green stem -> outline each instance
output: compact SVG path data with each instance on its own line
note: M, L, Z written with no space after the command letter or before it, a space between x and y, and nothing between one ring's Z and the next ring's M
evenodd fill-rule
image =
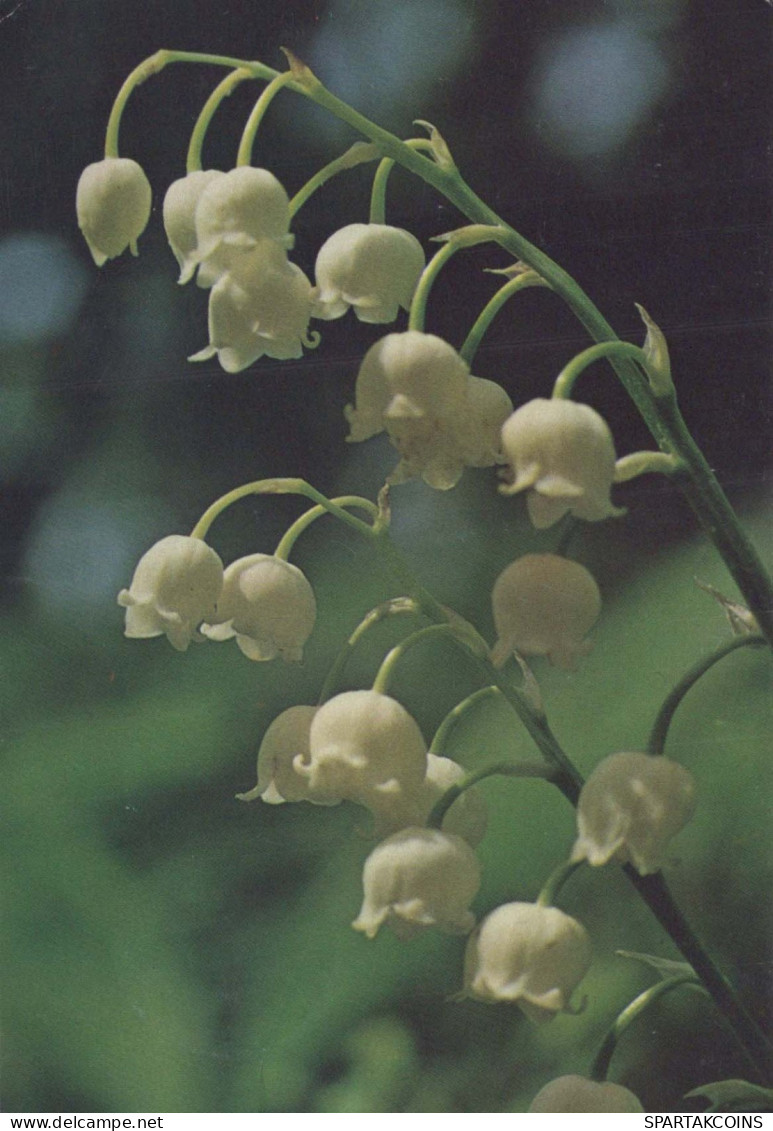
M427 828L441 828L446 814L456 800L466 791L487 778L495 776L500 776L552 780L553 772L545 763L529 762L500 762L479 769L467 775L460 781L447 789L433 807L426 821Z
M618 1016L605 1037L591 1068L590 1079L599 1082L605 1082L610 1063L619 1039L632 1023L657 1001L671 991L684 985L692 985L695 989L703 990L693 973L685 973L662 980L649 987L635 998Z
M451 732L456 728L460 719L479 703L490 698L501 696L501 691L495 686L491 685L479 689L454 706L445 716L438 727L430 745L430 752L438 755L442 755Z
M620 341L604 341L588 348L577 355L565 366L556 379L552 395L554 399L571 399L574 384L585 369L601 358L630 358L644 365L647 358L643 349L631 343Z
M379 150L375 146L365 142L356 142L344 153L321 168L315 175L311 177L291 199L289 203L290 217L294 216L315 192L330 179L341 172L355 167L360 164L377 159L380 155Z
M419 279L411 304L408 328L412 330L424 331L427 302L432 288L440 272L447 262L457 251L496 239L498 232L485 225L471 225L450 233L444 237L438 237L446 241L425 267Z
M418 630L410 635L389 651L383 661L373 682L373 690L381 694L387 694L390 681L397 665L410 649L428 638L440 635L452 635L455 631L452 625L447 622L440 624L434 624Z
M384 224L386 217L386 191L390 174L396 162L393 158L383 158L380 162L375 173L371 191L369 219L370 223ZM429 139L419 138L417 139L407 139L404 144L415 150L431 151L433 147Z
M321 505L316 505L308 510L296 520L287 530L277 546L274 556L281 559L287 560L292 549L299 536L317 519L325 514L330 513L328 507ZM358 496L342 496L330 500L332 505L340 508L351 507L364 510L373 518L378 517L379 511L377 506L369 500Z
M231 94L236 87L243 81L253 77L252 72L246 68L240 67L230 73L215 87L205 103L197 119L191 134L186 161L186 169L187 173L202 170L201 151L206 134L213 117L223 100Z
M561 889L567 881L584 862L566 860L561 863L550 875L540 891L536 901L537 905L543 907L550 907L555 906L556 899Z
M381 604L370 611L357 626L339 651L323 683L318 700L320 706L332 695L340 680L350 657L358 642L376 625L386 618L397 615L421 615L421 611L416 602L409 598L400 597L392 599Z
M683 470L682 461L677 457L661 451L645 451L632 452L618 459L615 464L614 482L618 484L629 481L643 474L650 473L658 473L670 476Z
M238 150L236 166L249 166L251 162L254 143L257 131L270 105L277 93L292 81L292 71L287 71L278 75L270 81L259 97L252 110L243 131Z
M367 537L373 537L372 528L366 523L347 513L345 509L323 495L304 480L296 478L271 478L252 482L238 487L227 493L210 505L198 521L191 532L191 537L204 539L212 523L226 508L243 498L251 495L272 494L297 494L312 500L346 524Z
M168 64L176 62L201 63L247 70L252 77L270 80L278 73L261 63L242 60L234 57L195 52L173 51L162 49L142 61L129 75L122 85L114 102L107 124L105 143L105 157L117 157L119 153L119 131L122 114L130 96L135 88L164 69Z
M533 271L527 270L511 279L501 287L489 300L474 323L459 351L461 357L471 366L475 355L487 330L495 317L501 309L512 296L524 289L535 286L546 286L545 281Z
M733 638L704 658L686 672L666 698L653 725L647 745L647 752L655 756L662 755L670 725L677 709L685 696L698 681L712 666L731 653L741 648L762 646L766 643L760 635L748 635Z

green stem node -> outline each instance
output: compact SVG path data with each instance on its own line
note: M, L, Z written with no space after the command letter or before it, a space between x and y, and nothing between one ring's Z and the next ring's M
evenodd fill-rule
M555 382L552 395L554 399L571 399L574 385L583 371L596 361L603 358L630 358L644 366L647 359L643 349L630 343L619 341L604 341L586 349L572 359L559 374Z
M411 304L408 328L412 330L423 331L424 329L427 302L432 288L441 270L452 256L459 250L498 239L499 230L486 225L473 224L439 237L435 237L436 242L443 241L443 245L425 267L419 279Z
M750 635L734 637L690 668L674 687L665 700L652 727L647 746L647 752L655 757L663 754L669 728L676 711L685 696L704 674L719 661L731 653L741 648L762 646L766 643L760 635Z

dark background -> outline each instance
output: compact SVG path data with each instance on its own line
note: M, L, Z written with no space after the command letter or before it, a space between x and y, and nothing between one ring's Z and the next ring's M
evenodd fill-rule
M608 1010L561 1021L535 1044L507 1010L445 1004L459 977L437 971L451 944L403 949L378 941L372 962L348 933L363 845L348 842L355 815L234 806L229 797L248 782L258 738L277 709L315 697L327 653L389 586L347 536L309 534L298 564L314 566L327 618L289 699L285 673L215 649L171 657L164 641L125 643L114 599L143 549L170 530L188 530L209 501L239 482L265 475L303 475L323 491L374 494L394 460L385 441L347 448L343 415L361 354L379 333L348 318L322 327L323 345L299 362L261 361L237 376L185 360L206 343L206 294L179 287L159 217L165 187L183 172L189 130L221 69L174 65L136 91L123 117L121 151L141 162L154 188L155 211L139 251L96 270L76 227L73 196L81 168L101 157L109 106L127 72L159 47L226 53L283 67L280 45L292 48L337 94L403 137L419 117L439 126L468 182L507 220L574 274L622 336L642 340L634 302L643 303L668 336L683 412L730 495L758 526L769 464L770 8L763 0L404 0L329 0L323 3L0 0L0 430L5 728L9 815L8 967L12 985L3 1105L9 1110L488 1110L523 1110L539 1084L562 1070L583 1070L604 1024L643 982L601 963L593 986L608 997ZM584 767L598 759L598 742L634 744L674 677L723 634L719 612L687 586L693 574L733 589L695 533L695 519L666 484L648 478L620 490L630 517L585 533L582 549L615 604L608 621L616 675L602 688L601 639L584 680L538 671ZM738 676L713 686L694 722L713 792L730 798L720 820L710 806L696 836L686 897L760 1010L768 976L761 845L752 814L763 821L752 722L765 721L759 667L739 656ZM530 539L520 504L495 497L492 472L472 472L447 496L414 483L395 493L395 531L438 594L486 626L490 580ZM476 358L476 373L502 382L517 403L546 392L557 371L588 339L554 296L535 289L499 315ZM627 1062L627 1083L648 1090L649 1110L679 1110L684 1087L745 1071L691 1002L640 1040ZM273 104L254 153L293 191L356 137L288 92ZM482 247L454 261L432 295L427 328L458 345L495 284L480 268L507 264L503 252ZM370 168L331 181L297 217L295 259L310 275L319 244L339 225L367 218ZM216 547L226 557L272 547L298 508L288 500L247 503L219 521ZM387 216L426 240L463 220L428 188L394 172ZM595 366L577 390L609 418L620 454L651 442L606 366ZM428 732L469 686L448 666L441 689L429 685L432 668L417 670L400 695ZM219 111L205 148L206 164L228 169L256 91L247 83ZM517 890L530 899L557 852L528 796L519 818L538 845ZM515 899L502 858L511 819L501 814L487 843L492 895ZM639 909L631 914L628 950L664 945ZM578 881L576 903L604 934L613 923ZM724 778L729 739L749 756L733 785ZM731 912L700 895L726 888L736 895ZM340 963L313 973L323 946ZM692 1050L666 1053L691 1026ZM728 860L723 831L731 828L737 855ZM721 689L724 732L711 713Z

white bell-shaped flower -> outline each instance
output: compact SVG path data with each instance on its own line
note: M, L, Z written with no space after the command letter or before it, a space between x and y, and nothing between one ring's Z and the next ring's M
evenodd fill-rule
M138 163L128 158L108 157L86 167L81 174L76 192L76 208L78 223L97 266L101 266L109 259L115 258L128 248L137 255L136 242L148 223L152 201L152 190L146 175Z
M217 623L202 625L202 632L210 639L220 641L236 638L237 645L248 658L259 661L268 661L278 656L287 661L301 661L304 646L313 629L316 616L316 603L313 591L306 577L295 565L274 556L259 553L239 559L228 566L224 573L222 591L217 604Z
M608 756L598 764L582 788L577 809L578 837L572 852L571 860L587 860L592 866L600 866L611 860L631 863L642 876L656 872L663 866L666 850L671 840L690 821L695 809L695 782L689 771L680 764L661 756L623 752Z
M236 795L239 800L251 801L259 798L268 804L280 804L286 802L309 801L315 804L332 805L339 803L342 799L312 794L307 777L297 773L292 762L297 755L306 760L309 755L309 740L311 724L317 709L313 706L299 705L284 710L267 728L260 746L257 761L257 784L252 790Z
M369 808L380 800L419 789L425 777L427 762L426 744L417 723L400 703L388 696L372 690L356 690L337 695L319 708L311 724L309 757L296 757L294 764L296 771L307 778L314 794L336 796L357 802Z
M316 287L314 297L313 313L315 317L327 320L341 317L351 306L360 321L367 323L388 323L394 321L400 307L408 311L418 281L425 264L424 252L418 240L405 230L378 223L356 223L345 226L327 239L318 253L315 267Z
M374 837L383 838L409 826L421 827L425 824L435 804L450 787L459 783L466 775L464 768L451 759L429 752L427 756L426 776L418 789L409 792L402 789L393 794L376 794L369 799L368 806L374 818ZM442 826L443 831L460 837L473 847L480 843L486 831L488 814L486 802L480 791L473 788L463 791L445 814Z
M513 494L528 490L527 505L532 522L539 530L550 527L568 513L589 521L596 521L624 513L610 503L610 491L615 471L615 450L610 430L602 417L589 406L564 399L534 399L516 410L502 427L502 449L513 474L513 482L499 487L503 494Z
M192 361L204 361L216 356L224 370L230 373L240 372L264 355L277 359L301 357L303 345L312 345L307 335L311 306L311 285L302 270L287 260L286 253L271 240L263 240L249 251L241 255L238 262L218 280L211 292L209 302L209 345L188 359Z
M473 851L464 839L435 829L412 827L400 831L380 843L367 858L363 872L364 899L359 915L351 925L372 939L386 922L400 938L408 938L430 926L448 933L468 933L476 923L469 907L480 886L481 868Z
M223 580L223 566L218 554L201 539L171 534L159 541L144 554L137 565L129 589L122 589L118 595L118 604L126 609L125 635L130 638L150 638L166 634L173 647L180 651L186 650L192 639L203 639L196 630L203 620L216 620L216 604L220 596Z
M465 995L487 1002L512 1002L517 1004L531 1021L549 1021L557 1012L570 1011L570 997L590 967L592 954L589 937L580 923L556 908L529 903L515 902L500 906L487 916L468 942L465 960Z
M530 1113L642 1113L644 1109L636 1095L628 1089L620 1085L608 1082L597 1082L578 1075L566 1075L549 1082L538 1092L529 1108Z
M577 657L587 654L592 646L584 638L595 622L601 610L601 598L597 584L588 570L577 562L552 554L522 556L507 567L496 580L492 595L493 617L498 638L491 653L492 663L500 667L514 651L524 655L546 655L553 665L568 670L573 669Z
M195 220L196 209L203 193L209 185L226 174L218 170L195 170L172 183L167 190L163 205L163 221L168 241L180 267L179 283L184 284L192 278L198 265L198 238Z
M242 254L265 240L272 240L285 250L293 245L289 233L290 216L288 195L278 179L267 170L246 166L239 166L209 183L199 198L195 213L197 247L196 258L201 265L198 280L201 286L210 286L237 262Z
M513 412L512 402L506 391L495 382L470 375L466 392L466 404L458 431L459 446L466 466L475 467L488 467L502 462L501 432L503 424Z

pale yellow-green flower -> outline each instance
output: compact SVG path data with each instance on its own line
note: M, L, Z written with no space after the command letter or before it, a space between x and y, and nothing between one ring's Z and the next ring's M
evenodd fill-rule
M137 240L145 229L151 213L152 191L145 173L137 162L127 158L108 157L86 167L80 176L76 196L76 208L78 223L97 266L101 266L109 259L115 258L129 248L133 254L137 255Z
M408 311L420 275L425 265L425 256L420 243L410 232L387 225L374 223L346 225L329 237L318 253L315 268L316 284L313 309L314 317L328 320L340 317L351 307L360 321L368 323L386 323L394 321L400 307Z
M566 1075L549 1082L536 1095L529 1109L533 1113L642 1113L644 1109L635 1094L623 1086L608 1082L597 1082L578 1075Z

